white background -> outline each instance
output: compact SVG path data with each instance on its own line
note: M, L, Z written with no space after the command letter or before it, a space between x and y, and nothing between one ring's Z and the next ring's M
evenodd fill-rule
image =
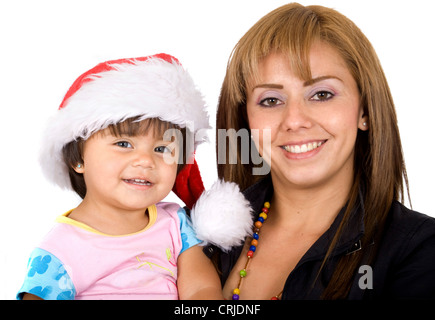
M77 0L73 1L53 0L23 1L18 0L0 2L0 72L1 140L0 175L1 179L0 206L0 299L13 299L23 279L29 253L37 242L47 231L56 217L79 203L79 198L71 192L63 191L47 183L41 174L37 158L41 133L48 119L57 109L67 89L80 74L103 61L120 58L129 58L165 52L176 56L190 73L205 96L214 127L216 105L228 58L236 42L258 19L288 1L240 0L194 1ZM334 0L301 1L302 4L319 4L335 8L355 22L372 42L380 58L395 100L408 172L413 209L434 216L435 212L430 204L434 195L434 144L435 98L434 92L435 58L434 40L435 20L433 16L435 2L430 0L368 0L360 1ZM216 179L214 140L214 130L210 130L211 143L198 148L197 157L206 188Z

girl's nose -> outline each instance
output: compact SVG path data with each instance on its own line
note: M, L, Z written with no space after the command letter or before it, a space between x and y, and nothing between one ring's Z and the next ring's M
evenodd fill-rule
M137 151L133 160L133 166L141 166L145 168L154 168L155 164L153 157L151 153L146 151Z

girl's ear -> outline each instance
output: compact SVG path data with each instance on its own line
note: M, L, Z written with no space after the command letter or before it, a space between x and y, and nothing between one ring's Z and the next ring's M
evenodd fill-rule
M83 174L84 172L84 164L79 163L72 169L78 173Z

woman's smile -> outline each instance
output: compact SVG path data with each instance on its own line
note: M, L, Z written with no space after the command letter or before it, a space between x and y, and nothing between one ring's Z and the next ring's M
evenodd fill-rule
M281 148L285 150L287 152L293 154L304 154L309 152L315 150L323 145L328 140L319 140L317 141L308 142L302 143L289 143L285 145L281 146Z

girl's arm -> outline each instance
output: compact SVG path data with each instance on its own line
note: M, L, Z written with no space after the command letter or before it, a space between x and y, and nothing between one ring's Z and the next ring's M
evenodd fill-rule
M178 258L178 279L177 283L179 294L179 298L182 300L222 300L223 298L221 283L217 272L210 259L202 252L202 246L195 245L182 253Z
M24 293L26 294L23 294L22 300L43 300L43 299L35 295L28 293Z
M18 290L17 299L35 300L39 298L42 300L73 300L76 293L73 282L65 268L63 263L55 256L49 252L40 248L35 248L31 253L24 281L22 287Z

